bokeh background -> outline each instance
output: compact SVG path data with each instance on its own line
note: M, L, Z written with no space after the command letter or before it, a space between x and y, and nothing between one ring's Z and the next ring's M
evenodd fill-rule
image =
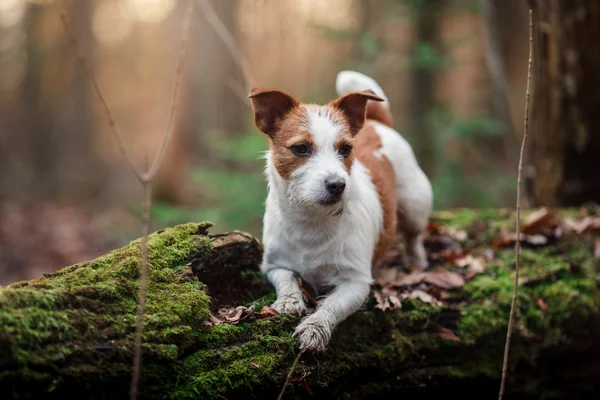
M305 102L326 102L335 98L334 81L339 69L355 69L375 77L389 96L396 127L409 141L433 185L436 209L463 207L514 207L518 154L523 128L528 48L528 1L518 0L210 0L210 4L239 47L239 54L232 54L195 3L175 129L164 160L153 185L152 230L183 222L205 220L214 222L213 232L241 229L259 236L266 188L261 157L267 145L266 137L255 128L246 95L248 86L277 87ZM122 157L86 73L76 59L59 16L63 12L139 166L154 157L166 128L186 0L0 0L0 285L37 276L98 255L139 236L142 189ZM527 205L546 203L562 205L598 199L598 191L581 194L583 182L566 173L570 160L585 157L561 150L576 127L579 152L600 154L589 117L599 110L598 96L588 95L583 102L580 88L592 87L597 61L599 6L594 0L531 2L536 8L536 89L540 94L532 112L532 152L526 163ZM241 57L248 64L245 76L238 66ZM564 196L564 185L580 195ZM567 104L579 104L579 115ZM586 168L593 170L594 157Z

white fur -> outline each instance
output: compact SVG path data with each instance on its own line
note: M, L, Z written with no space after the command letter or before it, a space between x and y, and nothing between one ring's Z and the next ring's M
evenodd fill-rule
M346 199L348 195L348 190L351 183L350 177L343 164L343 159L336 150L334 145L342 131L343 127L336 124L326 110L326 109L308 109L308 119L304 128L311 132L315 142L316 147L313 154L304 165L294 171L288 182L281 182L281 186L285 186L286 197L292 205L308 209L318 209L326 213L336 213L344 203L335 204L330 207L324 207L318 203L328 195L324 184L325 180L335 178L345 180L347 187L343 194Z
M268 193L263 224L264 259L260 268L276 289L277 299L272 306L279 312L300 314L306 311L303 296L295 278L296 273L320 293L327 288L332 288L331 292L320 302L316 311L301 322L294 333L299 339L301 348L318 351L324 351L334 329L339 323L358 310L368 296L373 281L371 260L383 226L383 213L379 197L368 170L356 159L349 175L344 167L343 159L335 150L334 145L341 131L326 112L311 108L306 126L316 141L316 150L305 164L292 173L289 180L283 179L275 168L270 151L266 153L266 173L268 181ZM416 236L414 249L419 247L418 235L427 223L431 199L429 182L420 169L409 145L401 136L391 129L379 124L375 127L383 142L383 147L380 152L391 160L397 177L397 187L402 196L399 201ZM346 189L340 202L331 206L323 206L318 203L323 194L325 179L333 176L345 179ZM336 84L338 91L354 87L359 83L368 85L358 90L371 89L381 97L386 98L378 84L357 78L357 74L344 71L338 77Z
M370 77L355 71L348 71L340 71L336 78L336 89L338 96L342 96L352 92L361 91L371 89L378 96L385 100L381 104L388 108L389 108L389 104L388 99L383 90L375 80Z

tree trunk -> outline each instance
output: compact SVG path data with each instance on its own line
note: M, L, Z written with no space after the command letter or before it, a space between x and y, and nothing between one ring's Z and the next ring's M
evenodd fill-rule
M592 44L600 35L600 6L596 0L554 0L546 1L536 0L530 2L533 12L536 31L534 39L535 51L535 95L533 99L533 128L529 159L533 172L529 185L534 204L561 206L579 205L588 201L600 202L600 176L598 172L600 148L600 97L595 89L600 86L600 54Z
M274 400L299 349L291 334L299 318L285 314L263 319L256 313L234 323L211 324L210 314L225 306L247 305L258 298L257 311L275 299L270 286L257 274L262 246L250 236L241 232L209 236L206 224L190 223L154 233L149 237L150 279L145 321L142 398L165 399L249 398ZM486 271L451 293L441 306L413 300L403 300L401 310L383 311L374 308L371 300L336 330L327 353L320 355L304 354L293 375L285 398L432 398L460 390L461 399L493 399L498 389L512 288L514 255L511 248L500 249ZM0 290L0 396L4 398L65 398L67 394L88 399L126 398L131 376L140 244L140 239L95 260L68 267L37 280L18 282ZM594 261L581 243L561 240L544 248L523 248L521 287L510 356L506 399L573 399L596 398L600 393L600 334L600 294ZM471 253L490 249L489 241L503 228L511 227L514 219L501 212L465 210L435 214L432 223L468 232L469 236L464 245ZM426 239L430 256L434 246L448 241Z

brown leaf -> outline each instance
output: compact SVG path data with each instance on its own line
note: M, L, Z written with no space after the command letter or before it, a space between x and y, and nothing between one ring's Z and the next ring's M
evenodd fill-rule
M538 298L537 300L537 304L543 311L547 311L548 310L548 306L542 298Z
M594 248L593 253L594 257L599 258L600 258L600 239L596 239L594 244Z
M390 304L387 300L383 298L382 294L378 291L374 291L374 296L377 302L375 306L375 308L385 311L386 309L390 308Z
M382 287L393 286L398 276L398 272L399 272L397 268L381 268L377 271L377 275L375 278L375 284Z
M479 258L474 258L467 268L467 271L464 278L468 280L479 274L484 272L486 267L485 266L485 262L483 259Z
M252 360L251 365L252 365L257 368L260 368L260 365L253 361Z
M432 222L429 222L427 226L427 232L431 234L439 234L440 232L440 225L437 224Z
M414 290L409 294L402 297L412 299L418 299L423 302L435 305L437 302L435 298L431 295L421 290L417 289L418 290Z
M388 309L401 309L401 303L396 291L387 288L382 291L374 290L373 293L375 299L376 299L377 303L374 308L380 309L384 311Z
M443 289L454 289L462 287L465 283L464 278L460 275L454 272L449 271L442 266L434 271L427 273L424 279L425 282Z
M210 318L210 322L216 325L220 324L224 322L213 315L211 314L209 318Z
M393 286L401 287L406 286L411 286L416 285L422 282L426 278L427 273L421 272L412 272L408 274L399 274L399 275L395 282L393 282Z
M402 307L400 299L395 295L391 295L389 298L389 302L391 303L392 307L392 309L401 309Z
M554 228L559 225L559 221L553 211L547 208L540 208L542 209L532 212L526 219L524 225L521 230L521 232L531 235L540 234L551 234Z
M276 310L266 305L262 307L259 313L257 313L257 317L260 318L268 318L273 317L279 314Z
M225 320L224 322L232 322L234 323L239 321L242 317L247 308L243 306L239 306L235 308L228 308L218 309L218 313L221 318Z
M457 342L460 342L461 340L453 331L447 328L443 327L439 327L438 331L439 335L442 339L449 340Z
M520 238L521 244L529 244L535 246L539 246L544 245L548 243L548 239L546 236L539 234L530 234L521 233ZM502 237L491 242L491 246L498 248L505 247L509 245L514 245L516 242L516 232L510 232L512 233L507 233Z

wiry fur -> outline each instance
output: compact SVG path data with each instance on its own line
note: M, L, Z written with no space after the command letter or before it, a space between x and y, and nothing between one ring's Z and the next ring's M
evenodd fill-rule
M383 113L389 114L386 96L374 80L356 72L343 70L338 76L336 87L340 97L357 91L369 98L367 102L359 98L343 104L333 103L327 106L301 105L288 95L281 92L252 90L251 96L258 126L271 137L270 148L265 157L268 191L263 226L264 257L261 269L277 291L277 299L273 305L278 312L300 314L306 312L306 306L295 276L299 275L319 293L331 289L315 311L301 322L295 332L302 348L324 352L335 327L359 308L367 297L373 282L372 269L374 254L384 227L384 216L381 199L382 187L376 187L371 172L359 159L344 159L335 146L341 139L352 141L355 134L348 126L358 123L362 128L365 111L368 117L371 104L381 105ZM367 119L365 123L375 130L381 141L381 147L369 157L387 157L396 182L377 182L391 189L398 202L399 227L407 236L407 250L419 266L427 265L420 236L425 228L431 211L432 195L430 183L419 167L409 144L389 126ZM313 153L290 172L285 169L289 141L299 140L307 131L314 146ZM346 181L346 187L340 201L330 205L324 205L321 201L327 194L323 182L333 177ZM391 120L391 116L379 120Z

